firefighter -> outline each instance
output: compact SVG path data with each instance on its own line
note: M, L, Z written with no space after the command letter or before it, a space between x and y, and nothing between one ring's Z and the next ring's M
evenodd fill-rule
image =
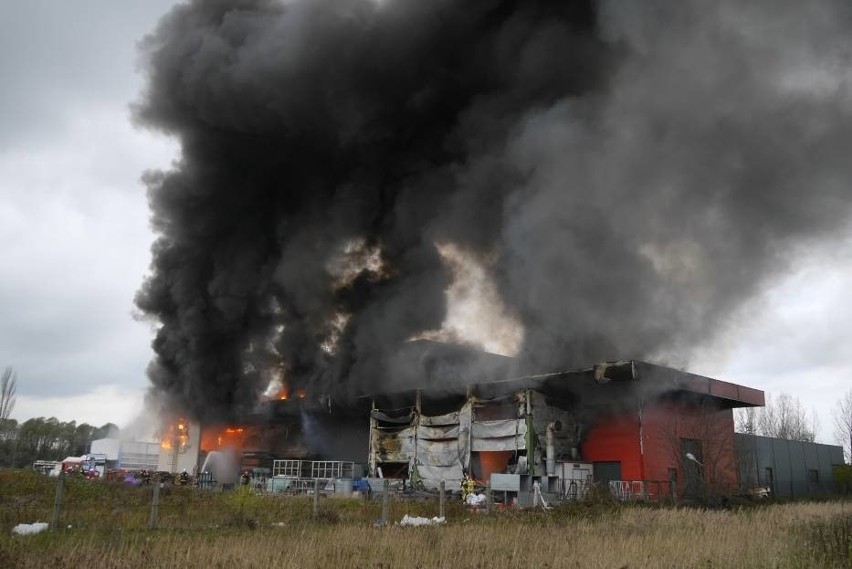
M179 485L187 485L189 482L190 477L186 469L183 469L179 476Z
M461 485L462 495L462 501L467 504L467 496L475 492L475 482L473 478L465 471L462 481Z

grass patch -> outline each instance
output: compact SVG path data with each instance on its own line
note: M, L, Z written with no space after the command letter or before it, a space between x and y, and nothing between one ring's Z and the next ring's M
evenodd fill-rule
M160 530L147 530L152 488L132 488L104 482L78 481L88 487L69 486L63 511L63 530L28 536L12 536L9 531L14 524L49 520L56 480L26 473L0 473L0 566L18 569L56 567L228 568L254 567L355 569L408 567L415 568L450 567L454 569L587 567L594 568L748 567L849 567L850 507L840 502L773 504L723 510L618 504L610 501L561 505L548 512L525 510L473 514L454 501L446 504L447 525L425 527L374 526L381 514L382 502L321 498L318 516L313 517L313 498L260 495L244 490L226 493L201 492L191 488L167 487L161 492ZM391 519L397 521L405 514L428 517L437 515L438 505L435 501L391 502ZM48 516L30 517L45 510Z
M845 513L824 519L812 520L804 523L794 529L793 533L798 544L798 550L794 557L802 562L802 566L816 566L826 568L852 568L852 513Z

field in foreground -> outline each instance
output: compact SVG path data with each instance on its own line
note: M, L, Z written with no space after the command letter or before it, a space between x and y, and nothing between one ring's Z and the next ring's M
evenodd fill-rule
M425 527L374 527L377 504L325 500L318 520L311 519L308 499L263 496L219 495L209 499L218 509L186 508L182 514L191 518L217 511L221 522L190 526L174 523L164 529L148 530L132 516L145 491L88 487L89 498L102 491L96 507L61 531L29 536L10 536L10 505L16 506L19 515L28 509L27 500L43 500L42 495L14 495L0 478L0 507L4 508L0 541L0 568L54 567L235 568L249 567L266 568L465 568L661 567L852 567L852 505L838 502L779 504L729 510L705 510L686 508L657 508L604 504L564 506L548 512L534 511L472 515L457 507L450 508L446 525ZM399 520L404 513L427 514L434 504L393 504L391 519ZM164 506L173 499L190 497L176 492L165 498ZM126 494L128 511L124 512L122 502Z

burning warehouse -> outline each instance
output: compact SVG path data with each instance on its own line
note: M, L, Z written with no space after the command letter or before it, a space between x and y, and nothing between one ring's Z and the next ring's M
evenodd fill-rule
M460 387L455 393L425 389L408 395L408 406L400 406L405 398L379 398L394 407L371 410L370 469L392 476L405 476L434 489L442 480L456 486L467 471L476 479L489 483L492 474L510 472L564 479L577 475L569 470L582 469L581 476L600 480L668 481L677 483L682 495L696 492L700 479L722 491L733 491L736 485L733 408L764 405L761 391L635 360L600 364L585 370L565 371Z
M413 485L435 490L443 481L448 489L456 489L466 473L483 483L520 484L523 478L552 480L546 487L564 489L573 481L581 488L591 481L653 481L657 492L669 493L673 482L680 496L695 494L703 483L720 492L733 492L737 485L737 464L734 448L733 408L764 405L761 391L644 362L631 360L596 364L589 368L507 378L514 368L512 359L465 348L418 340L402 347L395 363L396 369L408 370L393 383L400 388L363 397L348 405L313 406L303 399L268 402L263 410L245 418L240 427L204 425L194 440L198 450L187 454L193 468L202 468L204 457L228 449L240 454L242 469L269 465L273 459L344 460L364 464L367 475L406 480ZM179 456L173 447L165 450Z
M640 362L667 361L678 367L730 330L734 317L787 268L788 251L838 232L850 218L849 108L830 72L819 76L819 90L805 87L813 69L845 68L845 35L827 9L811 28L801 26L799 3L760 2L746 11L734 1L637 3L552 0L424 1L418 0L192 0L177 5L141 45L147 85L134 110L138 124L175 136L182 154L170 170L145 174L156 239L150 273L135 299L140 312L157 324L149 373L154 401L168 412L191 419L188 436L167 434L166 464L233 446L248 458L328 456L368 462L371 468L433 484L440 477L457 478L465 467L479 477L508 468L539 473L576 459L594 464L599 477L675 480L689 488L698 462L721 484L727 483L731 408L761 403L761 393ZM513 356L479 359L465 371L454 370L454 354L406 362L404 347L426 337Z

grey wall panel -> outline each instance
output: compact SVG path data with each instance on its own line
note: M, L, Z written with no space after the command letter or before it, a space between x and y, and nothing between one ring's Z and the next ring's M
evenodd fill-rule
M741 489L748 490L756 478L758 486L771 486L777 496L786 497L793 497L833 491L832 464L842 463L842 448L838 446L787 440L743 434L736 434L736 443ZM768 478L767 468L772 469L772 482ZM816 475L811 474L809 479L809 471L817 471Z

